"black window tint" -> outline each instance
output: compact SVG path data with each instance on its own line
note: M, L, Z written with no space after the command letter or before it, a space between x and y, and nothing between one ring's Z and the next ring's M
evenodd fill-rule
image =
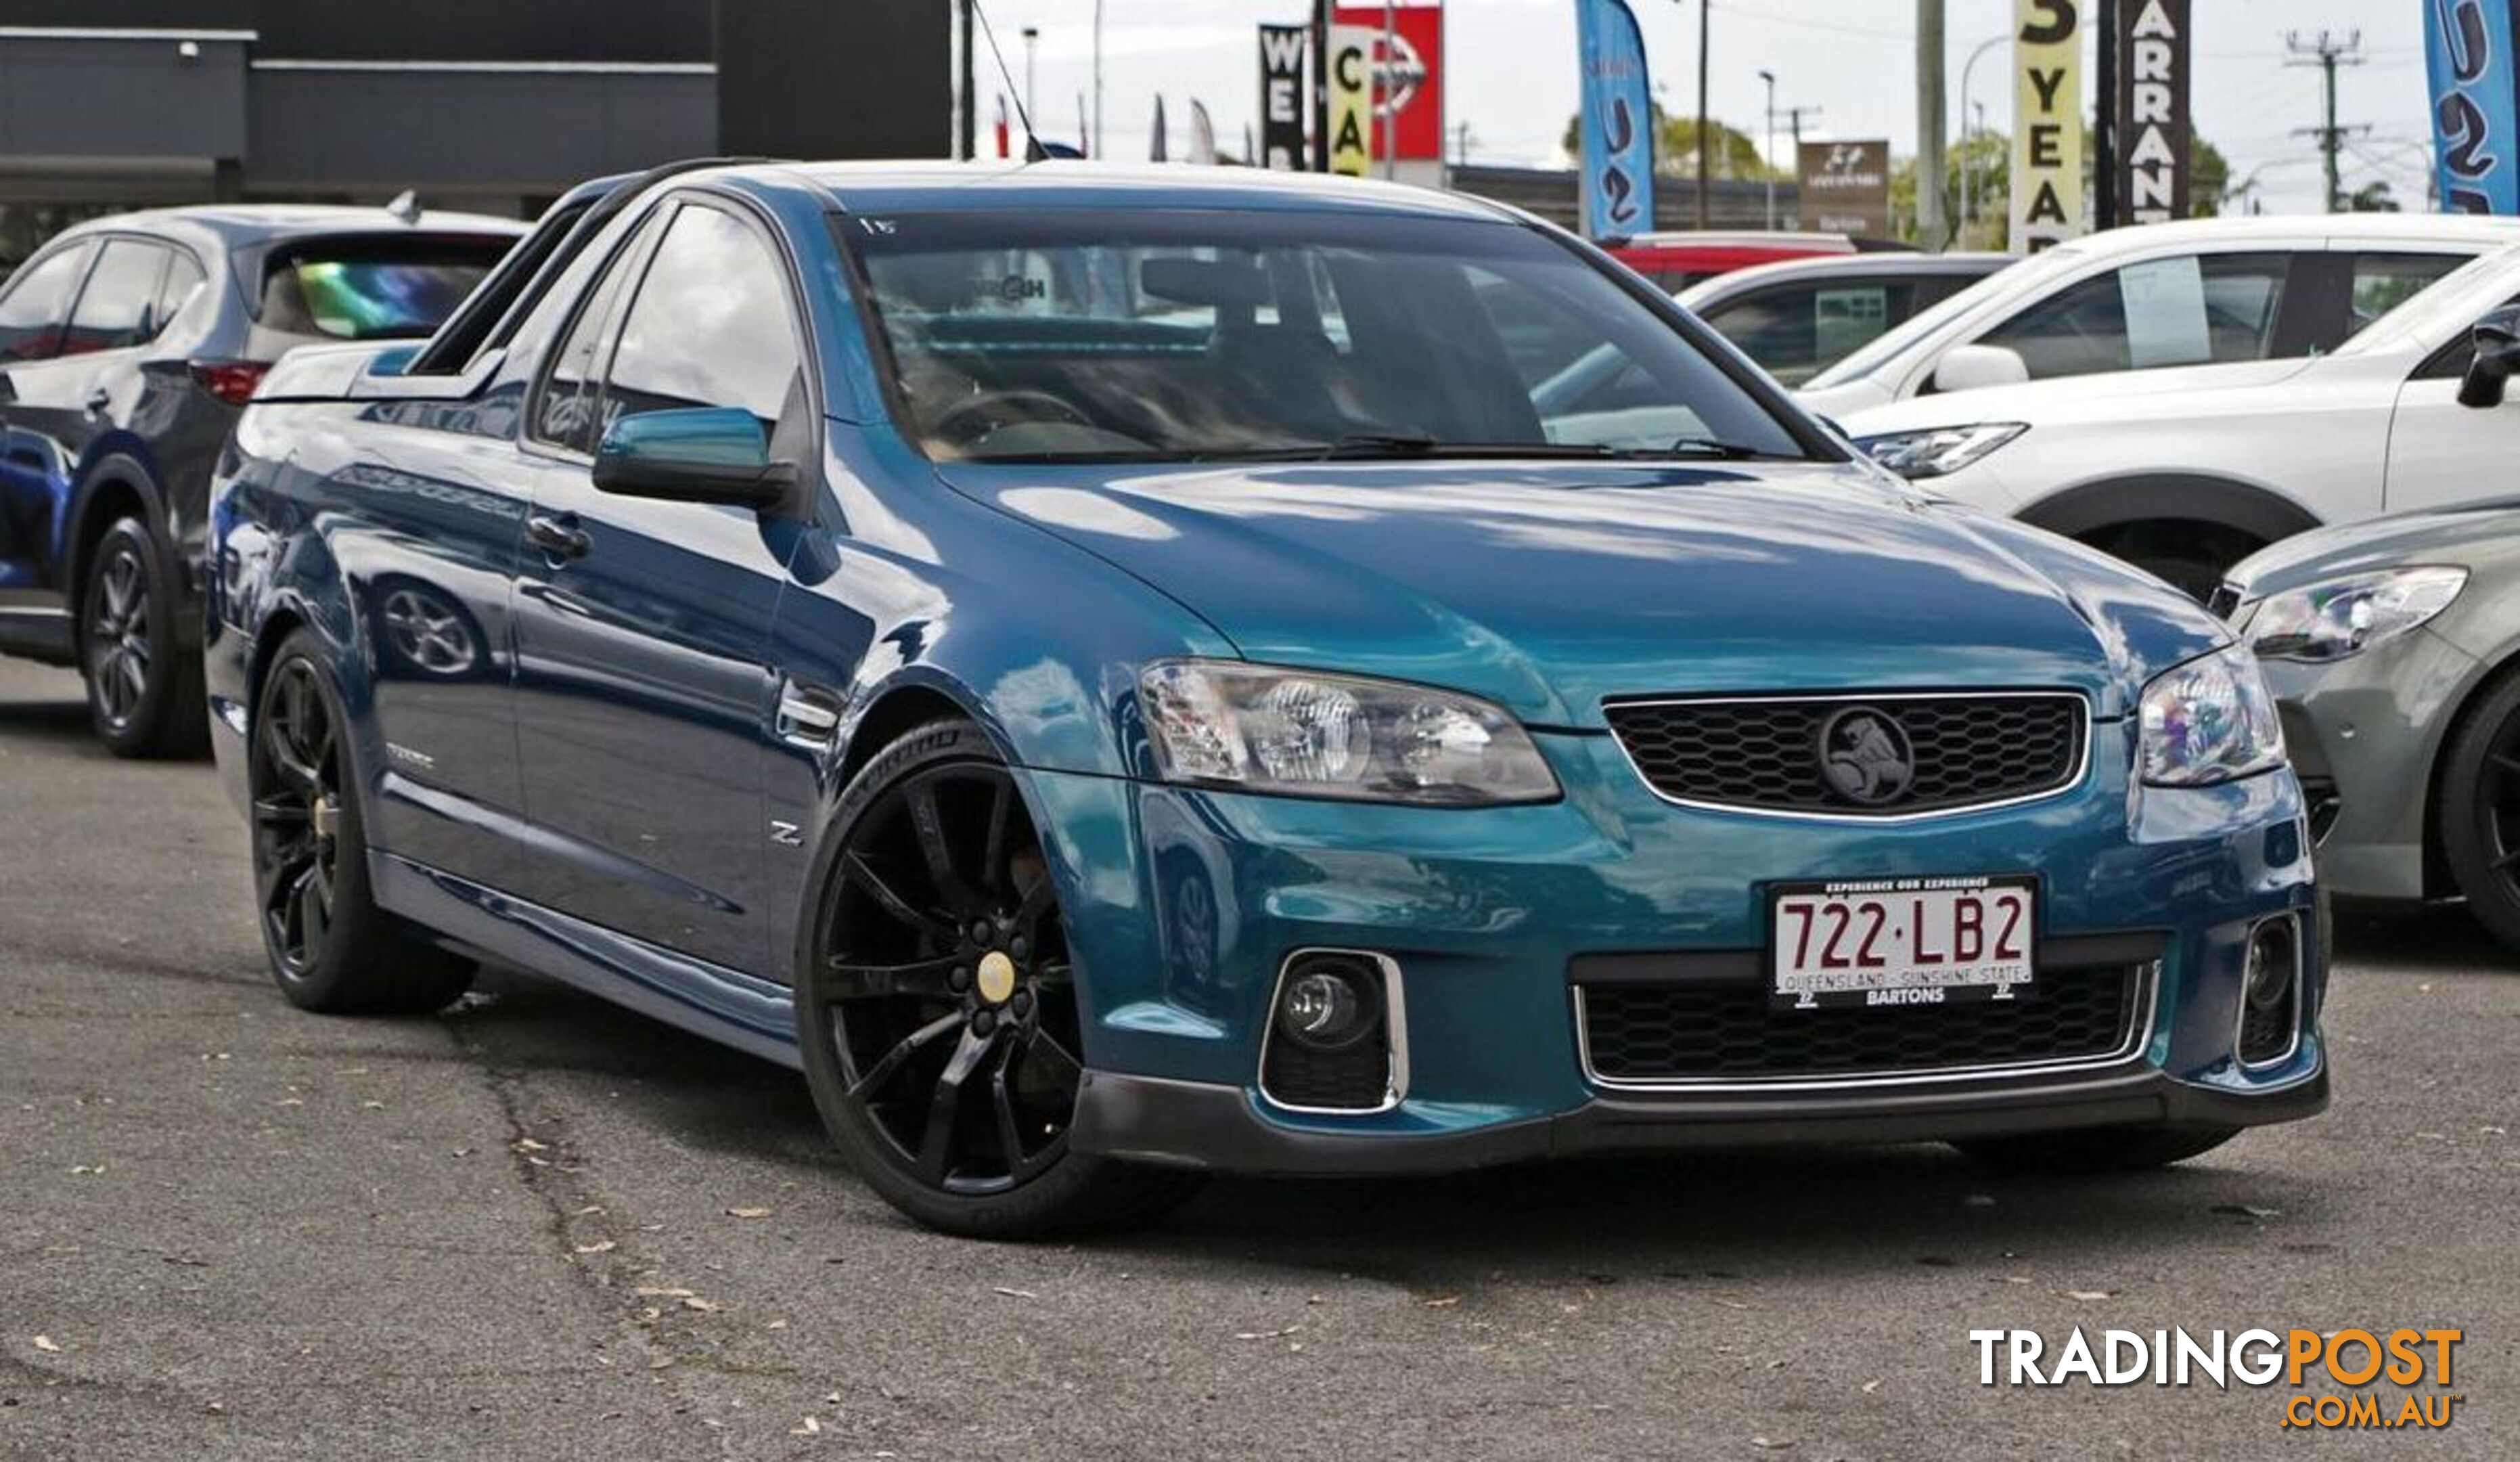
M2465 255L2431 253L2389 253L2367 252L2353 256L2348 336L2364 328L2469 259Z
M733 216L713 207L690 206L675 213L625 319L609 374L606 410L614 415L701 406L741 407L769 425L779 418L800 369L782 268L766 242Z
M2131 264L2078 283L2045 298L1986 333L1980 343L2009 347L2020 354L2033 379L2268 358L2280 309L2290 256L2279 253L2175 256Z
M159 290L155 313L157 329L162 331L194 298L205 284L204 271L192 255L180 250L169 251L168 266Z
M108 240L79 297L62 351L64 355L123 348L144 343L155 335L155 310L166 258L164 249L128 238Z
M648 241L659 225L653 215L612 257L602 279L591 289L564 342L555 353L548 378L530 416L534 437L592 456L608 422L602 408L602 385L605 350L618 325L618 302L646 260Z
M59 352L69 310L92 249L84 245L58 251L19 271L0 297L0 362L50 359Z
M1786 385L1799 385L1911 315L1915 285L1910 281L1843 281L1835 283L1799 285L1764 291L1722 305L1705 317L1708 323Z

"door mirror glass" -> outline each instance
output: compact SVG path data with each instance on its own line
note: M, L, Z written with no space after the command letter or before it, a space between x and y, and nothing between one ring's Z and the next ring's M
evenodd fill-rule
M2456 398L2462 406L2489 407L2501 404L2507 379L2520 364L2520 306L2505 305L2489 313L2472 328L2473 354Z
M619 418L603 435L592 469L593 482L600 490L622 495L761 508L780 502L798 477L792 464L773 461L762 422L742 408L700 408L649 411Z
M1938 361L1933 376L1933 386L1938 393L2027 383L2032 378L2023 357L2014 349L2002 345L1966 344L1954 347Z

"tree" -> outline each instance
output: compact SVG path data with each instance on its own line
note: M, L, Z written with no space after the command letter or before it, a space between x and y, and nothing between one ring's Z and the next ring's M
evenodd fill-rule
M1769 168L1761 159L1759 144L1752 136L1718 120L1710 119L1710 175L1717 180L1762 181L1773 177L1779 181L1789 181L1792 175L1790 167ZM1651 109L1657 143L1655 165L1658 173L1693 176L1697 131L1694 117L1670 117L1656 102ZM1581 156L1581 115L1570 117L1561 140L1569 156Z
M2401 205L2393 198L2390 181L2383 179L2374 181L2354 193L2348 203L2348 210L2356 212L2401 212Z

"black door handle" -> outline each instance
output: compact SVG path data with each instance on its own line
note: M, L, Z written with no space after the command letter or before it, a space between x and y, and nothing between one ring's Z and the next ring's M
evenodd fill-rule
M101 384L91 388L83 400L89 414L102 415L111 407L112 398L109 389Z
M592 545L589 535L580 527L575 514L562 513L556 515L532 515L525 521L525 536L548 555L558 558L576 558L584 555Z

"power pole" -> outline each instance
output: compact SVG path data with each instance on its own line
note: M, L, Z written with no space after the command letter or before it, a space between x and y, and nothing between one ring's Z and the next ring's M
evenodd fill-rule
M2337 69L2339 66L2362 64L2361 31L2351 31L2341 38L2323 29L2313 42L2305 42L2298 33L2287 33L2286 44L2293 58L2285 64L2294 67L2318 66L2322 71L2322 124L2315 128L2296 129L2293 134L2314 137L2323 156L2326 212L2344 211L2338 156L2345 135L2368 130L2366 126L2339 127L2337 120Z
M2116 191L2116 122L2118 84L2118 28L2116 0L2095 0L2094 19L2097 35L2095 78L2096 102L2092 131L2093 221L2097 230L2118 226Z
M1765 115L1765 138L1763 148L1763 171L1765 175L1765 230L1772 232L1777 228L1775 185L1775 164L1773 153L1776 136L1777 109L1775 103L1775 76L1772 70L1763 69L1758 72L1766 87Z
M1946 172L1945 130L1947 122L1945 99L1945 9L1943 0L1917 0L1918 29L1916 55L1918 139L1916 178L1917 245L1929 252L1944 249L1948 236L1944 193Z
M1787 118L1792 149L1789 160L1795 164L1797 189L1794 221L1797 228L1804 227L1801 206L1799 163L1804 116L1821 114L1824 109L1818 106L1792 106L1778 110Z
M1696 183L1694 220L1696 229L1703 231L1710 227L1710 128L1708 112L1709 41L1712 0L1700 0L1695 155Z

